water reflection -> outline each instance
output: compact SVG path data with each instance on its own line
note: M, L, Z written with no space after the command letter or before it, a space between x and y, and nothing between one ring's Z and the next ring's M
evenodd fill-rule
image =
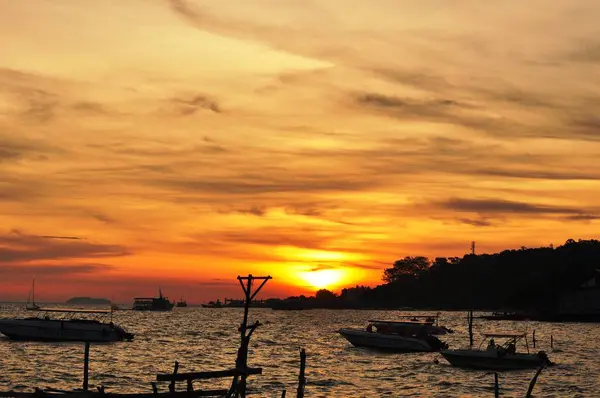
M263 375L249 378L249 390L263 396L280 396L282 389L295 390L298 372L298 347L305 347L307 352L307 380L306 397L416 396L493 396L493 375L480 371L472 371L453 368L437 353L417 353L399 354L375 352L352 346L335 331L342 327L364 327L368 319L376 318L393 320L401 312L344 310L274 311L266 309L253 309L249 320L260 320L263 324L253 336L250 352L250 366L263 368ZM107 392L150 392L156 374L170 372L176 359L180 364L180 372L223 369L233 367L239 340L237 328L241 320L242 309L208 309L187 307L164 313L122 312L116 314L115 320L136 334L134 342L93 345L90 354L90 386L105 384ZM475 320L476 335L485 332L536 331L537 350L544 349L558 365L543 372L536 386L535 395L549 397L597 396L600 389L598 352L595 343L600 335L596 324L558 324L531 322L496 322ZM83 344L15 342L0 338L0 390L30 390L34 387L75 388L81 385ZM443 337L453 348L468 346L465 313L443 312L439 321L457 332ZM523 396L535 371L527 370L500 374L502 396ZM0 311L2 317L23 315L22 308L15 306L4 306ZM209 384L213 388L227 388L229 380ZM554 335L556 352L550 349L550 335Z

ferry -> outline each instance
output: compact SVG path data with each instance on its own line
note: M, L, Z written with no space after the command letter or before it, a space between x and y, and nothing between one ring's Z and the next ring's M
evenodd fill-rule
M145 297L134 298L134 301L132 309L136 311L170 311L174 308L174 303L170 302L167 297L163 296L161 289L159 289L159 298L143 298Z

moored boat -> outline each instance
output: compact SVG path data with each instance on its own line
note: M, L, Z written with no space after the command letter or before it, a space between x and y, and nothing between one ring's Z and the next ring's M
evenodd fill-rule
M112 322L112 310L86 310L51 308L36 308L35 310L45 314L43 316L22 318L0 319L0 333L14 340L63 342L74 341L101 342L113 342L133 339L134 335ZM82 314L90 314L102 317L111 317L110 322L104 322L98 319L74 318ZM63 314L62 318L51 319L49 314Z
M342 328L337 332L340 334L354 346L363 347L367 347L398 352L434 352L448 347L448 345L429 332L428 325L424 325L420 323L406 322L378 321L373 320L369 322L366 330L351 328Z
M529 320L530 317L526 314L517 312L505 311L496 311L489 315L482 315L477 318L488 320L499 320L497 321L506 320L517 320L515 321Z
M163 296L161 288L159 291L159 298L148 298L142 297L134 298L134 303L132 309L138 311L170 311L174 308L174 303L170 302L167 297Z
M202 307L205 308L221 308L224 306L218 298L215 303L215 301L210 301L207 303L202 304Z
M470 348L464 349L446 349L441 351L442 356L452 365L461 368L466 368L486 370L511 370L537 368L543 365L550 365L552 364L544 350L534 354L529 352L529 348L527 342L526 334L514 333L492 333L483 335L489 340L485 351L482 347L485 339L477 349ZM526 341L527 353L518 353L516 350L517 343L523 339ZM504 338L507 340L502 344L496 344L494 338Z

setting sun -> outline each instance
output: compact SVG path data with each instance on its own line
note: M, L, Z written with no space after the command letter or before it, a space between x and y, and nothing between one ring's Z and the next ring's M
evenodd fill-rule
M312 286L318 289L329 288L338 285L343 282L344 278L344 271L340 269L324 269L322 270L306 272L302 273L301 276L304 280Z

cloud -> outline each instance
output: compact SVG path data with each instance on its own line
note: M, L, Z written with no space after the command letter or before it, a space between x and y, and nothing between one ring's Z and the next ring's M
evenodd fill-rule
M464 218L460 218L456 220L460 223L469 225L477 227L488 227L494 225L489 220L485 219L474 219Z
M53 264L37 264L33 265L29 264L5 264L0 261L0 274L10 274L44 276L69 276L83 274L102 273L112 269L114 267L107 264L95 263L73 264L65 264L61 265Z
M27 235L23 234L18 231L14 231L10 234L4 235L0 235L0 263L32 262L42 260L75 259L85 258L89 259L93 258L114 257L126 256L131 254L129 250L123 246L115 245L97 244L81 240L77 237L59 236L47 236Z
M454 198L436 204L445 209L456 211L483 213L498 213L502 214L507 213L534 214L570 214L577 215L582 213L582 210L570 207L534 204L523 202L495 199L469 199Z
M222 110L220 106L215 100L203 95L198 94L191 97L174 98L170 101L176 106L177 112L184 116L188 116L194 114L200 110L207 110L211 111L215 113L222 113Z

